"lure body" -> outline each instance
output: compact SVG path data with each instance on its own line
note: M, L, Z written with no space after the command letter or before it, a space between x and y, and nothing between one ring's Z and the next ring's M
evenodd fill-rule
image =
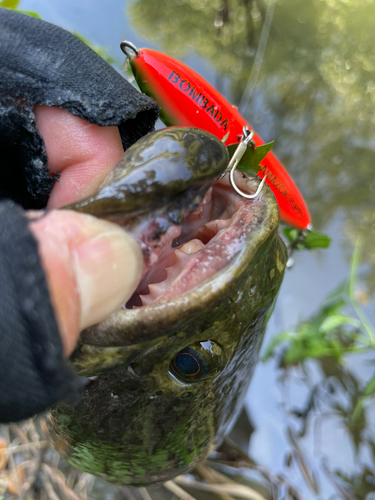
M229 136L226 142L227 146L239 142L245 125L249 126L245 119L241 116L236 107L232 106L221 94L196 72L183 63L158 51L147 49L139 49L135 55L130 58L131 67L135 78L141 90L146 94L154 98L161 107L161 118L166 125L182 125L198 127L211 133L221 140L229 131ZM276 197L279 207L281 220L286 223L299 229L304 230L311 227L311 218L305 202L294 181L271 150L262 161L259 177L267 176L267 182ZM264 144L263 140L255 133L253 139L257 147Z

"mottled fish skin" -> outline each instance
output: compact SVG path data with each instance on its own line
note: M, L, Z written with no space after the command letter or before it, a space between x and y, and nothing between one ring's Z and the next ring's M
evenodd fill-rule
M285 247L278 235L279 216L276 201L269 188L265 186L260 197L254 201L250 228L242 249L226 267L188 292L169 301L161 301L136 309L119 311L104 322L82 332L79 346L72 359L73 366L78 374L86 376L101 375L84 390L80 401L74 404L60 403L52 411L48 419L49 433L57 449L73 466L96 475L116 484L138 486L163 482L187 471L209 456L230 428L240 409L255 365L264 331L283 277L287 256ZM214 347L212 358L202 357L202 378L182 379L173 369L177 354L196 347L202 341L210 341ZM260 182L252 180L249 184L254 192Z
M67 206L65 208L87 213L116 222L122 221L125 226L127 220L143 213L149 213L156 209L171 206L183 208L186 204L185 195L189 190L194 193L202 193L198 205L207 190L226 170L229 159L227 150L222 142L208 132L193 127L170 127L146 135L126 151L122 158L106 178L98 192L91 196Z
M124 150L153 128L159 112L159 107L152 99L139 92L113 68L77 37L61 28L31 16L0 7L0 147L2 162L0 173L0 197L10 197L26 208L43 208L46 204L54 182L48 174L46 152L43 140L36 127L33 108L36 103L63 108L91 123L106 126L119 126Z

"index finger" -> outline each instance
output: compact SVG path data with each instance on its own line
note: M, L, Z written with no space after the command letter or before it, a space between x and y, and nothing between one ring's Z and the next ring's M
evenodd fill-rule
M106 176L121 158L124 153L118 128L114 126L102 127L88 122L62 109L38 104L33 108L36 119L36 125L44 140L48 158L48 165L50 175L60 174L58 181L54 185L47 206L49 208L58 208L88 196L96 192Z

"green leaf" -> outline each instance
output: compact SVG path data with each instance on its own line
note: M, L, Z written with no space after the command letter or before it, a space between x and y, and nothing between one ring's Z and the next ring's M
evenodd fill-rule
M288 340L290 340L290 336L291 336L289 332L284 331L274 337L268 345L262 359L263 362L271 358L275 355L275 349L279 344Z
M331 242L331 238L325 234L314 231L309 231L306 236L306 237L302 243L307 249L322 248L328 248Z
M0 6L6 8L14 10L16 10L20 1L21 0L3 0L0 2Z
M341 326L345 325L352 326L359 329L361 326L361 322L358 320L348 315L336 314L337 315L328 316L322 323L319 330L324 333L328 333L332 331Z
M359 417L363 410L364 403L366 399L374 395L375 391L375 374L367 383L364 391L362 396L357 403L354 409L351 419L352 422L355 422Z
M247 148L239 163L237 168L241 171L246 173L250 175L256 175L259 171L259 165L260 163L271 149L273 145L273 142L254 148L253 146ZM232 157L238 145L237 144L233 144L227 147L230 159Z
M373 395L375 392L375 373L374 375L367 384L363 395L367 397Z
M308 231L304 237L301 237L301 233L299 230L292 228L284 228L283 233L288 240L291 244L291 245L295 244L295 246L298 250L307 249L309 250L317 248L328 248L331 242L331 238L328 236L322 233L314 231ZM298 239L302 240L297 242Z
M283 233L284 235L290 243L294 243L300 235L300 231L296 229L287 227L289 228L283 228Z
M39 19L43 19L42 18L37 12L33 11L29 11L23 10L18 8L20 1L21 0L1 0L0 3L0 7L6 8L12 10L14 10L20 13L32 16Z
M357 273L360 261L361 245L361 241L358 239L356 242L352 256L350 268L349 280L348 289L349 296L351 300L355 300L355 288Z
M358 303L355 296L355 292L357 273L360 262L361 244L361 240L357 239L354 249L351 262L349 279L348 282L348 294L352 305L358 317L361 322L366 333L374 348L375 346L375 330L372 325L364 310Z

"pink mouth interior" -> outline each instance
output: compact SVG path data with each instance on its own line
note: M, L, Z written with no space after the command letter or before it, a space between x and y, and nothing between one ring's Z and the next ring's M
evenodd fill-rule
M243 247L247 235L251 230L255 203L261 199L261 194L256 200L249 200L237 194L232 188L227 175L208 191L201 205L185 219L181 233L168 245L161 251L158 261L144 274L135 292L126 305L129 309L150 304L156 301L172 299L190 290L225 267L239 252ZM246 175L236 171L235 180L238 187L247 193L252 192Z

